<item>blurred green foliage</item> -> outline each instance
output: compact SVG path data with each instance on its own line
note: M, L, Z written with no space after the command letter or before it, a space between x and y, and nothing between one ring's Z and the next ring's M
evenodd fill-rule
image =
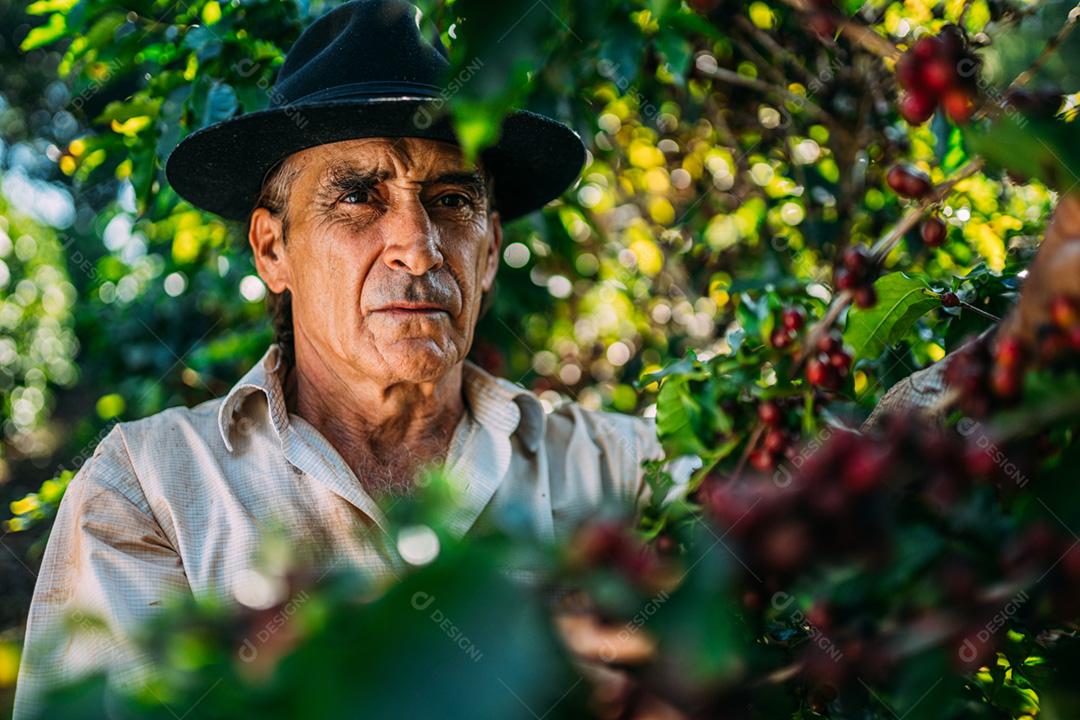
M959 129L942 116L911 128L895 112L894 60L846 33L818 38L794 3L643 0L478 3L420 2L450 48L456 71L478 65L449 102L467 150L490 143L507 108L525 106L568 122L586 141L590 158L580 180L559 202L507 228L496 306L483 322L473 354L484 366L536 390L546 404L568 396L587 406L656 415L668 451L702 454L708 470L739 467L752 443L754 403L774 397L801 406L798 434L811 438L836 417L860 422L894 381L942 357L993 321L972 311L940 307L945 289L992 316L1003 316L1051 209L1052 191L1069 187L1075 149L1070 125L1004 118ZM73 471L111 424L220 395L260 356L270 338L261 301L266 293L247 254L244 230L190 208L164 182L163 160L184 135L222 119L262 108L285 51L307 22L333 3L267 0L140 0L120 6L104 0L40 0L27 6L0 1L5 24L0 85L0 389L3 438L0 472L13 515L5 531L27 530L50 515ZM798 382L795 358L769 346L781 309L798 305L814 321L834 303L833 263L848 246L873 246L914 207L887 189L884 172L899 158L912 162L941 184L966 166L977 152L994 165L958 182L939 204L949 232L943 247L926 248L916 230L906 231L885 259L876 308L840 316L857 363L823 417L814 393ZM956 21L984 46L985 95L994 102L1064 26L1069 4L968 0L889 2L846 3L843 10L880 40L906 48L917 35ZM1078 40L1072 36L1034 74L1032 85L1052 83L1071 93ZM676 514L653 507L648 532L658 537ZM1002 164L1035 181L1023 185L1002 176ZM12 678L0 653L0 686ZM671 632L694 637L673 618ZM1070 120L1076 99L1069 95L1064 116Z

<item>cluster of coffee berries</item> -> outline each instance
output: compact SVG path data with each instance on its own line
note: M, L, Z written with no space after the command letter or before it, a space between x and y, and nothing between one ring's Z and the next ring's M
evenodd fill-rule
M881 514L890 512L888 504L896 499L882 489L904 462L899 443L833 429L832 436L815 451L808 451L785 483L755 482L737 483L719 475L707 477L697 496L708 516L740 546L740 555L765 583L767 590L781 587L805 569L804 563L827 562L832 557L872 554L874 547L882 538ZM759 414L772 417L764 402L759 408Z
M930 216L923 221L920 228L920 235L923 242L927 247L934 248L940 247L945 241L947 234L947 226L938 216Z
M1040 352L1046 362L1053 363L1070 354L1080 354L1080 304L1076 299L1063 295L1059 295L1052 299L1049 309L1051 323L1039 330Z
M901 506L914 516L955 520L956 507L977 487L988 483L987 472L969 459L974 451L990 459L990 453L973 441L907 417L883 418L881 433L868 435L836 430L814 452L807 451L787 483L735 482L719 475L709 475L697 496L708 518L717 524L716 532L730 538L733 550L746 566L744 604L752 613L779 609L768 593L799 587L823 568L850 564L869 574L894 562ZM844 685L868 669L861 662L912 630L910 626L866 625L865 608L818 601L800 618L834 643L855 665L833 662L819 665L812 656L805 656L804 676L810 683ZM928 578L948 578L948 582L931 583L950 613L955 607L980 614L995 603L983 590L1001 579L974 563L969 569L958 565L954 556L945 554L918 572ZM940 638L944 644L960 642L968 628L956 617L941 617L942 627L953 627L953 634ZM888 660L878 655L874 663ZM990 472L999 472L991 461Z
M952 120L960 125L966 123L974 112L977 95L976 76L979 60L968 47L965 32L952 24L944 26L937 36L919 38L897 63L896 70L898 81L905 91L900 101L899 112L912 126L922 124L930 118L939 104Z
M805 371L807 380L811 385L826 390L835 391L839 389L843 379L848 373L851 367L852 357L844 348L841 337L835 331L821 337L815 347L816 352L810 356L807 362Z
M615 520L602 519L588 522L578 528L569 547L568 566L571 571L586 571L604 568L617 571L626 581L637 587L648 588L657 583L663 574L661 561L657 553L658 548L648 546L639 539L628 524Z
M955 397L957 407L965 414L972 417L985 417L995 405L989 385L993 356L987 343L978 340L969 343L946 359L944 374L946 384Z
M781 404L773 400L766 400L757 405L757 415L762 425L762 432L759 445L750 453L748 460L751 466L758 471L765 472L776 467L778 460L791 449L798 438L797 432L786 427L788 415Z
M781 313L779 325L771 332L770 343L776 349L785 349L796 340L799 332L805 324L805 313L797 307L788 307Z
M877 269L868 251L863 246L852 246L845 251L841 260L841 266L835 270L834 282L836 289L851 291L853 299L856 305L862 308L870 308L876 303L877 299L874 283L877 273Z
M1030 608L1041 607L1052 617L1070 621L1080 613L1080 546L1056 524L1037 520L1009 541L1003 553L1001 575L1021 581L1037 581L1031 589L1032 600L1024 605Z
M914 166L903 164L898 164L889 169L886 178L889 187L900 196L913 199L918 199L927 195L933 187L929 176Z
M984 416L994 408L1012 403L1021 396L1025 371L1032 366L1048 367L1064 363L1071 364L1080 358L1080 302L1068 296L1060 295L1053 298L1048 308L1051 321L1037 330L1037 346L1032 352L1018 337L1006 335L997 339L992 348L981 342L972 342L951 359L945 369L946 382L957 394L959 407L970 415L978 417ZM945 305L945 294L941 298Z

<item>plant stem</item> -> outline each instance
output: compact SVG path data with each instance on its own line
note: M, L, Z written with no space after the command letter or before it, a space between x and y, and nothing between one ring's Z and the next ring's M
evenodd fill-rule
M1058 49L1071 33L1080 19L1080 2L1069 13L1066 21L1055 36L1047 42L1040 53L1028 68L1018 75L1008 87L1005 92L1027 85L1038 71Z
M996 323L1001 321L1002 319L992 314L966 302L961 301L960 306L979 315Z

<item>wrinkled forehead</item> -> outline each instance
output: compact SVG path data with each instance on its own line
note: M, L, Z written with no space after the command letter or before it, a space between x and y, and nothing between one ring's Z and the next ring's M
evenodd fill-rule
M364 138L321 145L301 151L292 157L300 166L301 174L308 182L322 185L344 174L361 174L388 180L425 181L452 174L477 173L482 179L483 170L478 163L470 164L464 158L459 147L452 143L420 138Z

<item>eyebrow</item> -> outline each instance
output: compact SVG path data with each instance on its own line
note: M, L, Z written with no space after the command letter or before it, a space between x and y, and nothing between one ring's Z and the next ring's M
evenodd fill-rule
M349 163L335 163L327 168L319 184L321 194L335 195L360 189L369 189L388 179L392 175L388 170L378 171L365 169ZM462 187L481 197L486 194L486 182L484 176L478 171L450 171L420 182L424 188L440 185L452 185Z
M426 180L421 183L424 187L429 187L433 185L456 185L467 189L479 196L484 196L486 192L486 185L484 177L479 171L456 171L442 174L432 179Z
M320 193L327 194L335 194L364 189L372 188L389 177L390 173L386 171L375 171L366 169L347 163L336 163L329 166L320 181Z

